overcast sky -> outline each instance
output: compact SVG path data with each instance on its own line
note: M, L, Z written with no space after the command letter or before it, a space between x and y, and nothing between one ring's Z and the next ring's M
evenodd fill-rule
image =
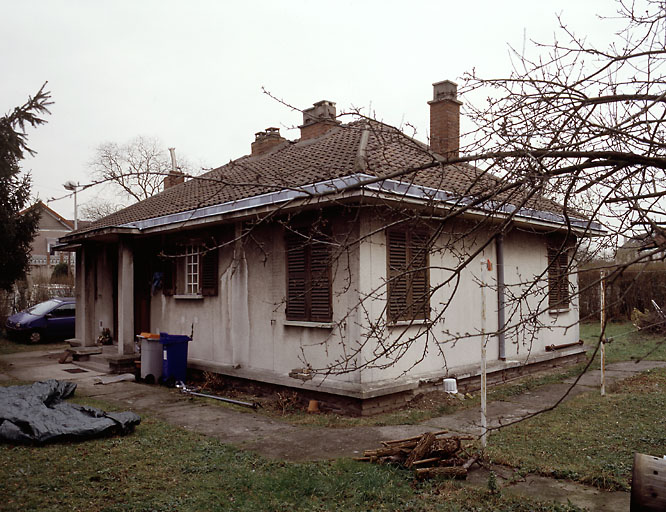
M396 126L408 122L417 128L416 138L427 141L428 101L432 96L432 83L445 79L455 80L473 68L484 75L507 75L512 67L507 45L522 49L524 40L552 41L559 14L578 32L607 40L609 28L598 22L595 14L613 14L614 6L610 0L506 1L340 1L336 2L256 0L246 2L198 1L62 1L0 0L2 27L0 34L0 110L3 114L22 103L46 81L54 102L48 124L29 132L29 144L39 154L22 162L24 170L32 172L34 196L43 200L66 195L62 185L68 179L84 183L89 180L89 164L96 146L104 142L123 143L139 135L156 137L194 164L215 167L248 153L255 132L278 125L284 137L296 140L302 116L262 93L262 86L292 105L303 109L324 98L337 103L338 111L358 107ZM65 217L73 218L73 199L67 197L48 204ZM80 194L79 205L109 192L90 190Z

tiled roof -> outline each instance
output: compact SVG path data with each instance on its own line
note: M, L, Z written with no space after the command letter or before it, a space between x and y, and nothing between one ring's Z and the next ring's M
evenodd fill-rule
M132 205L79 229L77 233L87 232L166 215L184 212L246 198L269 192L297 187L326 180L350 175L358 172L383 178L400 171L432 163L434 158L425 145L408 137L396 129L378 122L356 121L349 124L335 127L318 138L293 142L287 142L268 153L255 156L245 156L207 173L170 188L141 202ZM442 168L436 167L403 176L397 179L458 194L475 194L498 184L498 179L468 165L449 165ZM543 198L533 202L528 206L542 211L561 212L561 206Z

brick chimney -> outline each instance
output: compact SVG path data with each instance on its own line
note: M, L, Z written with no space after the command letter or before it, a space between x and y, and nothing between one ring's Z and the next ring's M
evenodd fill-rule
M255 140L251 145L251 155L254 156L264 154L276 146L284 142L286 139L280 136L279 128L273 127L268 127L265 131L255 133Z
M163 183L163 189L165 190L179 184L184 182L185 178L183 172L177 169L175 153L175 148L169 148L171 159L171 169L168 175L164 178Z
M316 103L311 107L303 111L303 124L299 127L301 131L301 140L305 140L315 138L320 136L341 123L336 118L336 111L335 102L323 100Z
M428 102L430 106L430 147L432 151L448 158L457 158L459 154L460 122L460 107L462 103L457 98L457 84L449 80L433 83L433 100Z

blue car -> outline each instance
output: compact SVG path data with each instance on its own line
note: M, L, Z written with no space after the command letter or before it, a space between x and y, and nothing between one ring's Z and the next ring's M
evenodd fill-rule
M24 311L15 314L9 317L5 325L8 338L15 340L28 341L35 343L46 341L64 340L75 336L75 311L76 305L74 297L64 297L60 298L54 298L36 305Z

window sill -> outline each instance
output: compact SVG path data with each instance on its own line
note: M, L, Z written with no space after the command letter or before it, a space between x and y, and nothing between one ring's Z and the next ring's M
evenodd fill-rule
M570 308L552 308L554 309L549 309L548 313L552 316L556 316L562 314L564 314L570 312Z
M389 321L386 326L390 328L395 327L425 326L432 326L433 322L428 319L416 319L414 320L402 320L393 322Z
M173 298L179 300L201 300L204 298L203 295L199 294L177 294L179 295L174 295Z
M296 327L316 328L325 329L330 329L334 328L336 324L332 322L319 322L303 321L299 321L285 320L283 326Z

